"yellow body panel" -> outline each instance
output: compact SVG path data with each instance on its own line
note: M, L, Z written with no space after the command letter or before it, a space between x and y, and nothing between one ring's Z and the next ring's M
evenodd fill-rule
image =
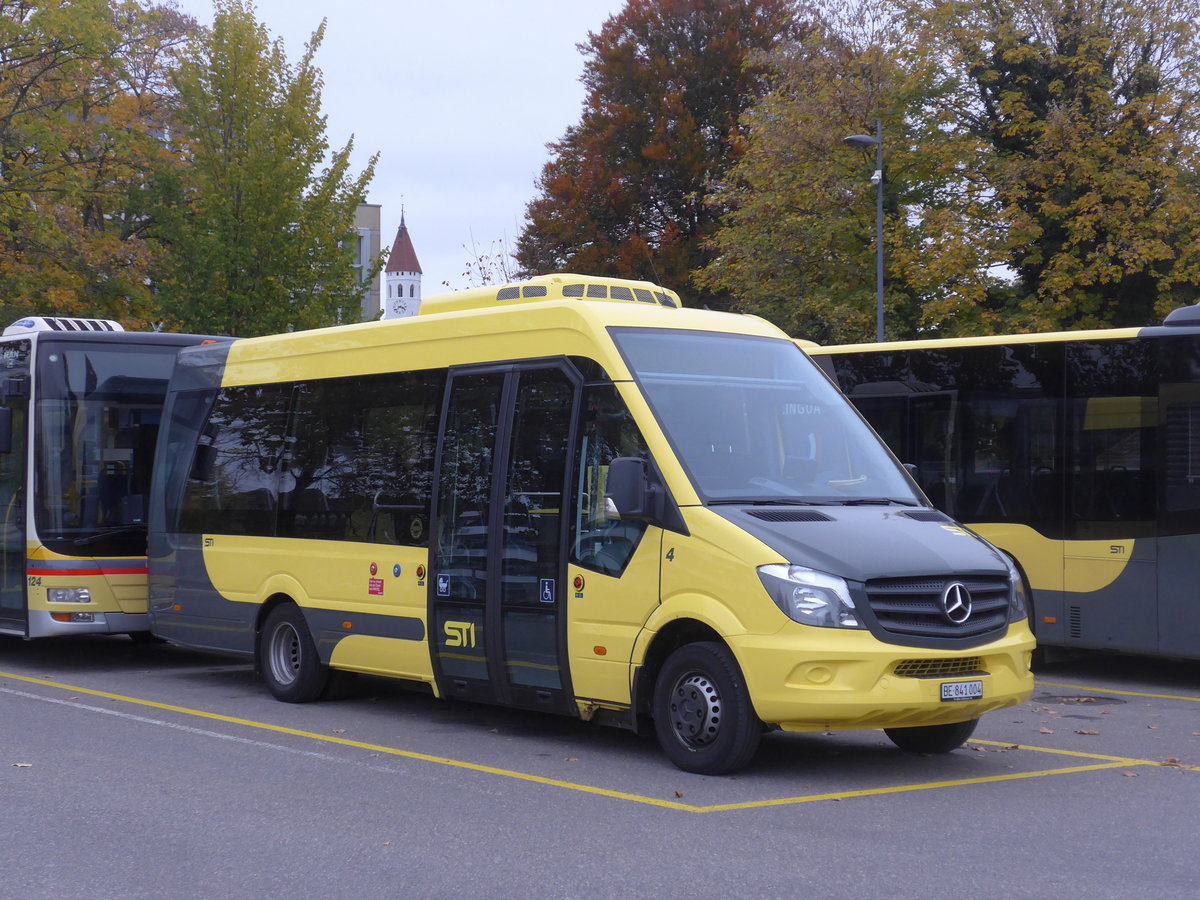
M1053 343L1065 340L1078 341L1117 340L1137 337L1141 331L1140 327L1119 329L1105 329L1011 335L991 335L975 337L954 337L937 339L898 341L879 343L873 342L841 345L813 346L811 342L801 339L796 340L797 345L813 356L835 353L857 352L873 350L891 350L900 351L914 349L923 350L930 349L1017 344Z
M368 674L402 678L433 684L433 675L428 646L425 641L412 641L367 635L351 634L338 643L332 654L331 665L337 668Z
M571 591L567 606L568 624L567 643L573 689L577 697L626 706L631 702L631 666L635 643L643 632L643 625L658 605L659 548L662 540L661 529L649 529L620 578L573 566L568 569L568 587ZM573 584L576 577L583 579L583 590L573 590Z
M1133 555L1134 539L1117 539L1098 541L1068 541L1046 538L1027 525L1001 524L972 524L972 530L1020 561L1031 588L1038 590L1065 591L1071 593L1086 593L1098 591L1113 584L1127 567Z

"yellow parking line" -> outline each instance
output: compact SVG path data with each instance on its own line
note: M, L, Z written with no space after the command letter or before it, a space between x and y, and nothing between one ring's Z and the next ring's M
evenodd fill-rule
M701 813L791 805L822 800L828 801L923 790L991 783L1136 765L1161 765L1157 762L986 741L971 741L975 743L1101 760L1094 764L1031 772L847 791L707 806L700 806L618 791L376 744L205 711L7 672L0 671L0 677L42 686L244 727L409 759L416 760L647 805L688 812Z
M1105 755L1088 752L1076 751L1023 744L980 740L972 738L968 744L977 744L1042 753L1106 761L1114 765L1161 765L1161 763L1149 760Z
M1091 686L1043 681L1039 679L1035 684L1039 686L1056 687L1089 692L1158 699L1180 700L1190 702L1200 702L1200 697L1180 695L1140 692L1128 691Z
M715 805L693 809L698 812L713 812L788 805L817 801L830 801L861 797L1001 782L1063 774L1109 769L1127 766L1127 762L1107 763L992 776L857 790L739 803ZM1148 765L1153 763L1136 762L1140 765Z

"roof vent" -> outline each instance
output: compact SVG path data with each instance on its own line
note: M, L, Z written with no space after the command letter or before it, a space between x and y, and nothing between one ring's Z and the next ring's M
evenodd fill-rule
M419 315L426 316L437 313L494 308L517 301L573 299L644 304L666 308L678 308L683 305L675 292L648 282L564 273L550 275L537 276L525 282L500 286L487 286L424 298L419 310Z
M125 331L118 322L111 320L33 316L21 319L6 328L3 334L6 336L37 332L114 332Z

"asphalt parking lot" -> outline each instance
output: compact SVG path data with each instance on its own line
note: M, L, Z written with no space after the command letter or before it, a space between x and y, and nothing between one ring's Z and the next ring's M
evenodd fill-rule
M342 701L297 706L274 702L242 661L117 638L35 643L0 638L0 765L9 835L0 841L7 896L502 896L780 896L982 896L1193 897L1198 873L1195 811L1200 794L1200 664L1085 653L1041 668L1030 702L986 717L967 747L944 756L904 755L879 732L766 736L755 764L735 777L711 778L678 772L651 740L567 719L435 700L366 678Z

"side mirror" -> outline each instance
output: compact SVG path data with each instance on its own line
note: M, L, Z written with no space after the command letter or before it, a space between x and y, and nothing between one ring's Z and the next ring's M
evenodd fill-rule
M609 466L606 483L605 502L606 510L615 507L616 514L621 518L647 518L650 513L650 490L647 477L647 464L645 460L633 457L620 457L612 460Z
M8 454L12 452L12 442L13 412L11 407L4 406L0 406L0 454Z
M903 463L902 465L907 471L911 478L919 484L921 483L921 477L919 468L916 464L908 463Z

